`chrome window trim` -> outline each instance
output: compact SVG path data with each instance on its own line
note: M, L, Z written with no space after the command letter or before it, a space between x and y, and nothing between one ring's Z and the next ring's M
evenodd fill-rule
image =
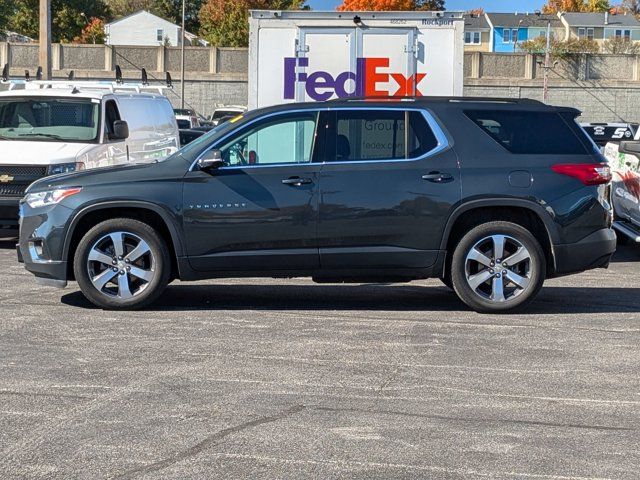
M450 145L449 141L440 124L432 113L426 109L413 107L407 108L401 105L396 108L369 106L364 106L357 107L328 107L286 110L272 113L252 120L240 128L248 127L257 122L276 116L298 113L315 112L319 114L323 112L375 110L384 111L403 111L418 112L422 114L437 140L437 145L431 150L418 157L403 159L384 159L340 161L328 161L297 163L288 162L258 165L230 166L222 166L219 170L249 169L291 166L325 165L382 163L414 162L422 160L435 155L447 149ZM223 142L240 129L235 129L201 152L189 168L189 172L196 171L195 168L198 162L207 152Z

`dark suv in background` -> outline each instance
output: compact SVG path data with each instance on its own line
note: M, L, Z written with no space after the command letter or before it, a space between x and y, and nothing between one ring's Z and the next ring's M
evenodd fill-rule
M170 281L223 277L311 277L318 282L401 282L432 277L441 278L470 308L483 312L501 312L524 306L536 296L546 278L607 266L616 244L610 201L610 170L593 143L575 122L578 110L547 106L536 101L457 98L418 98L414 99L343 100L323 103L284 105L250 112L213 130L161 163L110 168L49 177L33 184L22 201L19 255L41 283L60 287L75 278L85 296L96 305L111 309L141 308L157 299Z

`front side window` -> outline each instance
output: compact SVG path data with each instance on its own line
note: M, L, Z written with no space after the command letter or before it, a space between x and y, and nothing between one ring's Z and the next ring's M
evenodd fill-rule
M388 110L384 111L374 110L350 111L336 111L335 124L335 135L330 136L334 141L328 150L328 160L335 161L359 161L400 160L417 158L433 150L438 144L436 137L423 115L417 111Z
M87 99L47 98L43 97L5 98L0 101L0 135L1 139L16 140L87 142L97 141L99 120L99 104Z
M318 116L318 112L305 112L301 113L288 114L270 118L244 129L231 139L226 141L220 148L225 166L271 165L276 164L309 163L312 158Z
M518 111L514 110L468 110L463 113L488 135L510 152L517 154L583 155L588 153L584 145L569 126L557 112Z

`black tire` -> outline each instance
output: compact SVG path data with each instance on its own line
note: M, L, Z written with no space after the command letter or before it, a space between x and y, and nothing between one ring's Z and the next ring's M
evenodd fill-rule
M89 301L99 307L110 310L136 310L149 305L158 299L168 284L171 274L171 260L167 246L159 233L149 225L137 220L125 218L116 218L99 223L87 232L79 243L74 258L74 274L82 292ZM116 260L115 241L111 241L111 248L108 248L110 235L117 232L124 234L115 236L122 239L123 254L117 264L109 265L105 262L95 261L89 262L89 255L91 251L105 252L107 256ZM132 263L128 256L134 253L135 241L143 240L148 248L143 249L149 252ZM99 290L92 280L90 269L98 269L92 273L95 280L99 274L105 274L105 278L113 272L118 271L109 282ZM120 287L120 274L126 279L127 289ZM150 277L148 281L134 275L133 272L139 272ZM105 250L98 245L108 245ZM121 290L127 292L121 297ZM131 273L124 273L126 268Z
M537 239L527 230L520 225L503 221L494 221L477 226L464 235L455 248L452 259L451 277L455 292L467 306L480 313L500 313L522 308L531 302L538 295L546 277L546 261L544 253ZM502 254L507 259L493 258L493 252L499 251L496 245L501 237L506 237ZM482 262L466 258L473 250L482 252L486 248ZM484 279L487 275L489 278L474 289L471 284L476 280ZM510 258L517 262L516 265L501 265ZM523 252L518 258L512 255L517 251ZM487 259L492 260L488 267L484 265ZM527 256L525 260L516 261ZM514 282L519 282L523 287Z

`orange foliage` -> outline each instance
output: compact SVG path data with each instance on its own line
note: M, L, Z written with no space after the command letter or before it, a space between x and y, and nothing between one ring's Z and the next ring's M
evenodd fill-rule
M415 0L344 0L342 4L337 9L341 11L390 11L413 10L416 8L416 4Z

